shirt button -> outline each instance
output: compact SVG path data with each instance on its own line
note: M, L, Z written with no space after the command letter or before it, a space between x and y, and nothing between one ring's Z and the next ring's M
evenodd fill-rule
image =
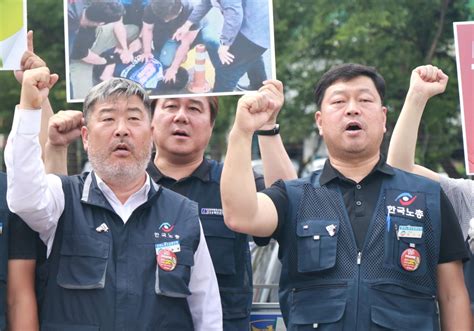
M362 204L362 202L360 201L356 201L356 205L359 206L363 205Z
M361 189L361 185L359 183L358 185L357 183L356 188L360 190Z

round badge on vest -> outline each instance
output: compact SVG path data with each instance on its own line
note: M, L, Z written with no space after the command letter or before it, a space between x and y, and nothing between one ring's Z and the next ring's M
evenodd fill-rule
M417 270L420 265L421 261L421 256L417 249L411 248L407 248L402 252L400 260L402 268L407 271L413 271Z
M160 268L161 269L165 271L170 271L174 270L177 264L177 258L175 253L170 250L166 249L161 249L157 254L156 259L157 257L157 263Z

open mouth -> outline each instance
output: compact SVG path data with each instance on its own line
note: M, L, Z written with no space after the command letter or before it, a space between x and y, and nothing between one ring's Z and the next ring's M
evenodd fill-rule
M172 134L173 136L188 137L189 137L189 135L186 131L182 130L175 130Z
M361 125L359 123L355 122L351 122L347 124L345 130L348 131L358 131L362 129Z
M127 144L123 143L122 143L115 145L114 151L129 151L130 149Z

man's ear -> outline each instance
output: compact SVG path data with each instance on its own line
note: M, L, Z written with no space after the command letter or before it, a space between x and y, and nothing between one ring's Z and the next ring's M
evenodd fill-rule
M387 111L387 108L384 106L383 105L382 110L384 114L383 124L384 126L384 132L385 134L387 130L386 127Z
M88 151L88 130L86 126L82 126L81 131L81 135L84 148L85 151Z
M323 136L323 133L321 111L317 111L316 113L315 111L315 122L319 132L320 137L321 136Z

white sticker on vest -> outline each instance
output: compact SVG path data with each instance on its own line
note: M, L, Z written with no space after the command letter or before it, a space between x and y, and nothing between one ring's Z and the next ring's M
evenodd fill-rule
M326 225L326 229L328 233L331 237L335 235L336 234L336 230L337 226L335 224L331 224L327 226Z
M161 249L167 249L175 253L178 252L180 252L180 245L179 241L172 241L168 242L160 243L155 244L155 251L157 255Z
M399 225L397 236L400 238L422 238L423 232L423 228L424 227L420 226L401 225L400 227Z

